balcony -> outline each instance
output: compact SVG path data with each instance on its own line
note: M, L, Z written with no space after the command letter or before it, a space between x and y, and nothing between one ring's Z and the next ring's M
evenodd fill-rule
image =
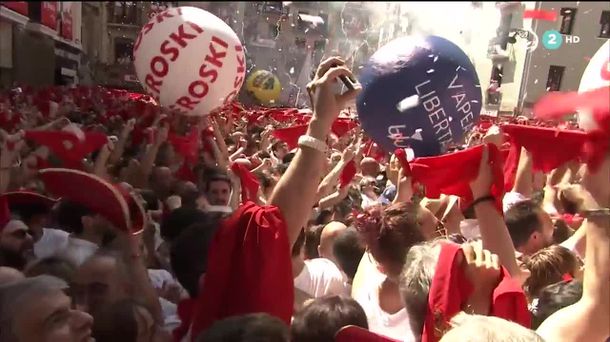
M145 12L144 6L138 2L109 2L106 4L107 12L107 20L108 26L114 27L133 28L139 28L145 23L143 19Z

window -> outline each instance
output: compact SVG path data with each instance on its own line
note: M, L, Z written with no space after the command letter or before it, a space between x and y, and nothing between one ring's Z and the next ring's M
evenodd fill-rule
M497 84L497 87L500 87L502 83L503 73L503 66L501 65L497 65L492 68L492 71L490 79L491 83L493 83Z
M571 35L574 23L577 8L563 8L560 10L560 14L562 18L561 21L560 33L563 34L567 35Z
M602 11L602 13L600 19L600 29L599 38L604 38L609 39L610 37L610 11Z
M139 25L142 23L139 17L140 13L140 8L141 4L134 2L107 2L108 16L108 22L116 24Z
M133 55L132 55L134 43L132 39L126 38L118 37L114 39L115 55L115 62L122 65L127 64L133 61Z
M281 14L283 11L283 2L263 2L262 7L262 12L267 13L276 13Z
M565 66L561 66L551 65L549 69L546 88L547 86L547 91L558 91L560 90L562 78L565 70Z

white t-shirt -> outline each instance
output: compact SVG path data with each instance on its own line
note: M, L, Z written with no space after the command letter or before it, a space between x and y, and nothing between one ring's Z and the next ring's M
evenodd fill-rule
M361 192L362 203L361 201L361 206L363 210L366 209L371 206L378 204L378 201L373 199L362 193Z
M393 314L388 313L382 310L379 303L379 289L382 283L385 279L381 277L371 277L368 282L354 299L362 306L366 314L370 331L396 340L408 342L415 342L416 340L411 330L408 313L405 308Z
M65 249L68 244L69 238L69 233L62 230L57 229L43 228L43 234L39 241L34 244L34 254L38 259L42 259L54 256Z
M58 256L70 262L75 266L78 267L94 254L95 254L99 247L97 244L81 239L70 236L67 244L65 249L58 254Z
M315 298L330 295L349 295L349 291L341 272L333 262L324 258L317 258L304 261L305 265L300 273L294 280L294 286L304 292Z

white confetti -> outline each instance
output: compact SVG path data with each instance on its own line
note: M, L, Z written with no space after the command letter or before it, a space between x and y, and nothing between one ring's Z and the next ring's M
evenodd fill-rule
M537 84L538 83L538 79L535 79L534 84Z
M436 62L438 60L438 56L435 56L433 62Z
M291 67L289 71L289 72L291 75L294 74L294 70L295 71L294 67Z
M430 70L427 70L428 75L429 74L434 72L436 70L432 69L428 69Z
M420 104L419 103L419 95L415 94L404 99L399 102L396 107L398 111L402 113L407 110L415 107Z

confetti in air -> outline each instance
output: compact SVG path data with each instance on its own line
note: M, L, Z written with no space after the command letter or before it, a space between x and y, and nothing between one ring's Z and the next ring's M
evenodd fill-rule
M402 113L407 110L415 107L420 104L419 103L419 96L417 95L412 95L400 101L397 105L397 109Z

